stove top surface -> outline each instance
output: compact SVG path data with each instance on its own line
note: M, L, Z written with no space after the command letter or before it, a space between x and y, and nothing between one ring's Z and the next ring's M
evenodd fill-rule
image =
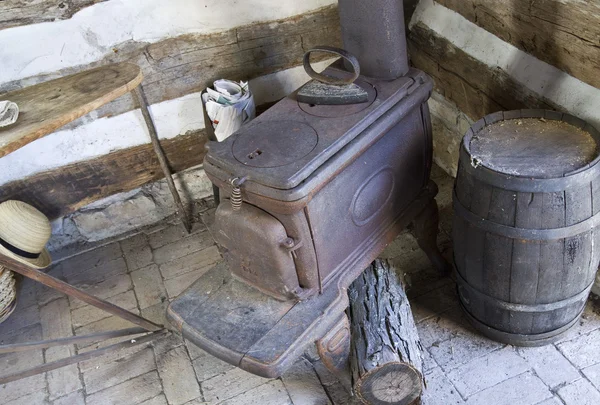
M355 82L369 92L369 101L359 104L340 106L308 105L297 101L295 92L281 101L221 143L212 142L206 158L208 162L235 177L247 177L247 180L269 187L286 190L296 187L342 148L351 142L366 129L388 111L426 83L431 85L425 74L412 68L407 75L392 81L385 81L362 77ZM327 73L334 75L343 75L348 73L329 66Z

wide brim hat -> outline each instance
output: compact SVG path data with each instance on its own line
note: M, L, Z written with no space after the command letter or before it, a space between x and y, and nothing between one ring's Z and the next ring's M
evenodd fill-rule
M23 202L14 200L9 200L0 204L0 254L11 258L24 264L37 269L41 269L49 266L52 262L50 255L46 247L51 235L51 227L49 219L42 213L32 206Z

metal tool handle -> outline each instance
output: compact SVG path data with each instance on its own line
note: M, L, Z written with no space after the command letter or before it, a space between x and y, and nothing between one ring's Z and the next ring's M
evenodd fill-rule
M306 72L311 78L323 83L337 85L344 85L351 84L360 76L360 66L357 58L343 49L329 46L318 46L309 50L304 54L303 65ZM333 54L341 57L350 63L353 70L351 78L338 78L315 72L310 63L310 54L314 52L321 52Z

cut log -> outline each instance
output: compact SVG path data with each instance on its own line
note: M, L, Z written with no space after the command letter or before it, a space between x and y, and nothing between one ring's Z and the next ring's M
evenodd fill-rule
M349 314L351 322L351 366L355 393L362 402L369 405L386 404L412 405L419 404L423 388L422 365L422 348L403 283L388 262L378 259L357 278L349 288L348 292L350 301Z

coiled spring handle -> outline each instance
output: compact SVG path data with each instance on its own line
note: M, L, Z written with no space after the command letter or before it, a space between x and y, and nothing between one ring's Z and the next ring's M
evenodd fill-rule
M229 182L232 187L231 195L230 196L230 201L233 211L239 211L241 208L243 200L241 190L241 185L246 181L246 177L240 178L235 178L231 178Z

